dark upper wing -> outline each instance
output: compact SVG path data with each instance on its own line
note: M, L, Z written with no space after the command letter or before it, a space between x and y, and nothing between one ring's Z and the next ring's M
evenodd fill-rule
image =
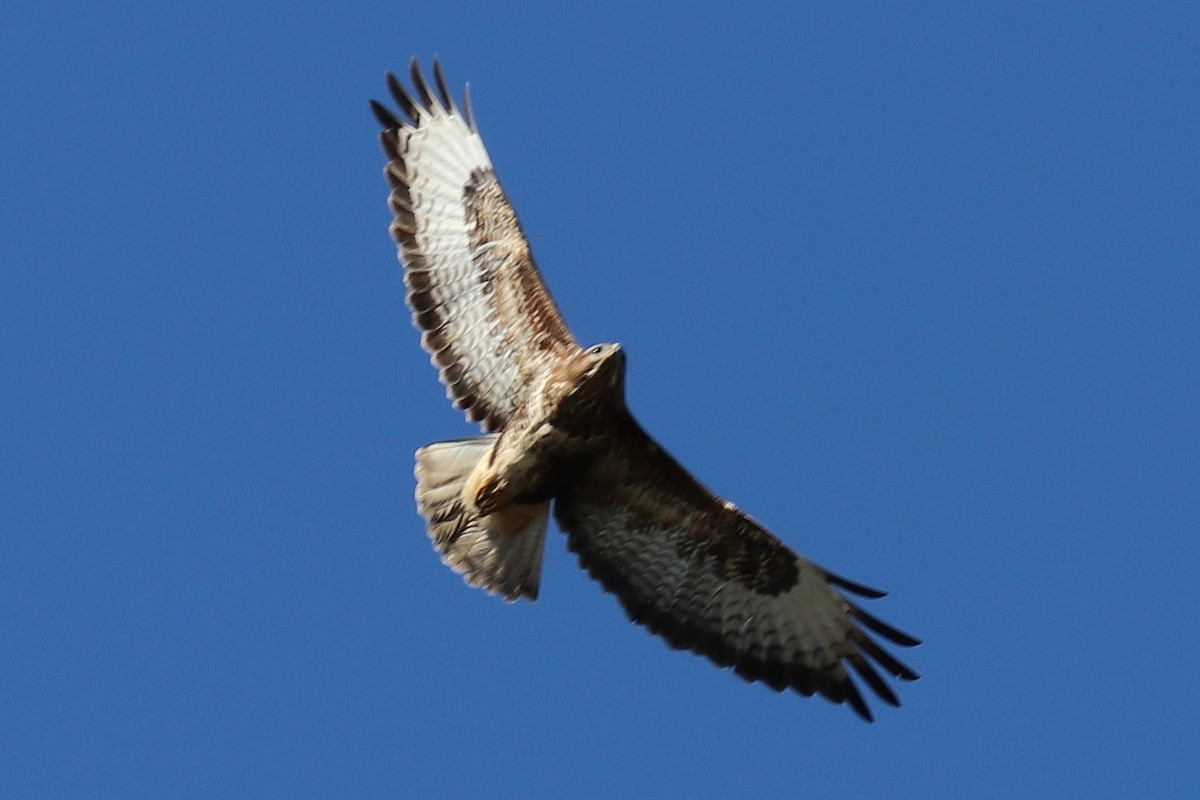
M384 128L380 138L389 162L384 172L393 189L389 201L396 216L390 228L398 247L415 322L454 404L491 431L499 428L520 404L530 379L558 359L579 349L540 277L517 218L495 174L472 115L468 95L465 115L452 101L439 65L435 61L436 97L414 59L411 66L412 93L389 73L388 84L401 116L372 100L372 108Z
M822 570L795 553L733 505L713 496L631 421L596 463L571 479L569 488L556 501L556 516L585 569L621 601L630 618L664 638L672 647L691 650L733 670L748 681L761 680L778 691L790 687L807 696L816 692L837 703L847 702L865 719L872 720L872 714L845 668L848 664L883 701L899 706L897 697L872 664L901 680L915 680L918 676L869 637L869 632L900 646L913 646L920 642L874 618L846 598L845 592L873 598L884 594L850 582Z

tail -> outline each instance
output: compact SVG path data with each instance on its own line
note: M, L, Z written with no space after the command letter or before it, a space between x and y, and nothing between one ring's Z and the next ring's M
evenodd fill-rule
M533 601L537 597L548 517L549 503L512 505L484 517L479 516L473 504L463 497L463 488L479 461L489 452L497 435L434 443L416 451L416 499L419 511L426 521L429 536L445 563L463 576L467 582L511 601L523 596Z

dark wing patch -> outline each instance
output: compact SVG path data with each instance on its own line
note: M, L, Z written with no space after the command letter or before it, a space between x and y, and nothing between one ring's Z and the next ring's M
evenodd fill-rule
M790 688L806 696L818 693L836 703L847 703L868 722L873 716L846 665L885 703L899 705L899 699L878 670L904 681L916 680L918 675L869 637L871 632L897 646L913 646L919 641L885 624L848 601L835 587L869 596L882 594L829 574L798 555L731 504L714 497L631 421L596 460L576 473L555 504L556 517L584 568L621 602L630 619L662 637L672 647L697 652L749 681L762 681L775 690Z
M743 517L733 520L731 529L734 535L712 535L714 531L704 528L687 531L679 538L676 552L681 559L705 565L720 579L733 581L761 595L778 595L794 587L799 577L794 555L780 542L748 519Z

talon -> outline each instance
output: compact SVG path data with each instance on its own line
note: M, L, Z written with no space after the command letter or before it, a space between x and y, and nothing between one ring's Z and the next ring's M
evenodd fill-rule
M496 510L496 499L501 489L499 481L494 478L489 478L478 487L474 499L475 504L482 516L486 516Z

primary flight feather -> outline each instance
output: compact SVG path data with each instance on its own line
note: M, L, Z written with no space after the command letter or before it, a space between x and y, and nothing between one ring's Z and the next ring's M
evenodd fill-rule
M533 260L526 237L498 179L477 128L468 94L460 110L436 61L433 87L413 60L410 91L389 72L387 84L399 114L373 100L371 106L381 125L393 220L390 231L398 246L414 320L452 401L488 433L484 436L429 445L416 451L417 506L444 561L472 584L509 599L536 599L550 508L585 570L622 602L628 615L676 648L692 650L752 681L848 704L867 721L873 717L849 670L887 704L900 703L880 671L906 682L919 677L870 636L907 648L920 642L870 615L846 596L878 598L882 593L839 577L800 557L741 510L707 490L643 431L625 406L625 355L617 343L582 348L570 333Z

